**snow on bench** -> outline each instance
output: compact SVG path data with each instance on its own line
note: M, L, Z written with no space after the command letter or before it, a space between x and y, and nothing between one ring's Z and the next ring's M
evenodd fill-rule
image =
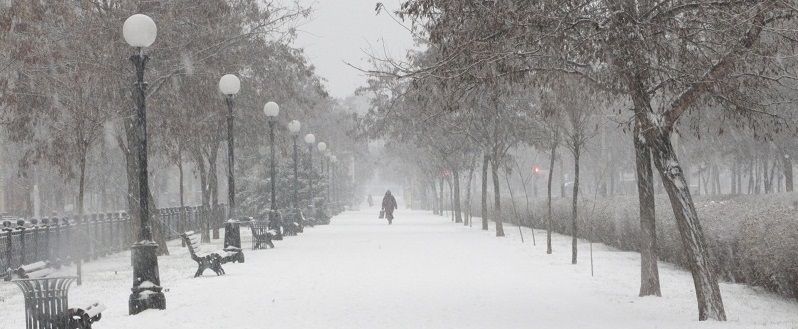
M206 269L210 269L218 275L222 275L226 273L220 265L229 262L238 262L240 263L244 261L244 256L243 251L239 248L230 246L220 251L207 252L202 250L201 238L199 234L193 231L189 231L181 234L181 237L186 244L191 257L199 265L194 277L199 277Z

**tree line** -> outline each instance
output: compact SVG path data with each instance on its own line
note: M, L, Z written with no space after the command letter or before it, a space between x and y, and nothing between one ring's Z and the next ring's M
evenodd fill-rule
M285 122L298 118L308 130L318 129L319 138L326 137L322 129L326 123L318 118L345 115L333 111L333 104L313 66L307 62L302 50L292 46L297 26L312 13L311 8L281 1L223 0L134 1L130 0L46 1L12 0L0 4L0 124L3 128L2 140L5 210L15 216L33 216L34 185L39 189L43 217L72 205L74 214L83 214L86 191L103 200L94 202L101 211L126 209L138 226L137 163L129 144L134 138L132 85L134 81L134 69L127 58L135 51L124 43L121 31L123 21L132 14L143 13L153 18L158 26L158 39L147 51L150 58L146 72L151 175L155 178L151 204L186 205L187 185L199 189L201 205L216 208L220 203L220 177L227 165L218 155L226 151L225 102L216 85L223 74L233 73L241 77L242 89L236 99L234 132L238 151L236 170L243 175L266 163L265 158L256 151L267 142L267 120L260 110L267 101L277 101L283 109L278 127L282 154L287 154L290 144ZM161 253L167 253L162 224L152 220ZM178 181L179 192L167 194L173 177Z
M496 236L504 236L500 172L517 173L522 183L545 174L547 207L544 224L547 234L547 251L551 254L552 208L557 171L563 195L567 183L572 201L572 262L577 262L578 213L584 161L588 160L593 195L613 193L620 173L631 172L639 203L641 269L640 296L660 296L655 195L662 191L667 196L695 286L699 320L726 320L726 316L712 260L693 196L702 192L706 194L774 193L793 190L791 157L796 153L795 107L796 85L795 1L625 1L407 0L396 13L408 26L424 50L410 52L402 60L373 57L369 85L360 91L373 97L364 134L387 139L386 147L398 158L416 159L406 171L425 186L418 191L442 196L445 182L450 182L455 221L466 223L460 212L470 212L471 177L481 163L481 227L487 231L489 216L495 221ZM517 159L540 156L548 161L535 160L534 174L526 177ZM458 183L462 172L466 172L466 206L461 208ZM566 182L562 162L567 155L573 176ZM487 200L490 180L493 184L493 202Z

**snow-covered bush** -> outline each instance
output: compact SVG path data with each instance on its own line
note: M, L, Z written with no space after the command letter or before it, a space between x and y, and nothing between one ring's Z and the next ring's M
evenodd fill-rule
M249 172L237 181L237 197L239 201L240 211L248 216L265 217L271 205L271 187L268 169L268 166L250 168ZM300 207L305 208L310 202L310 183L307 177L312 176L313 182L313 196L318 198L327 196L327 178L319 175L318 168L311 175L308 168L299 167L298 191L297 196ZM290 207L292 202L294 178L293 163L286 162L277 163L276 184L276 205L279 210Z
M724 280L762 287L787 297L798 298L798 193L784 193L780 194L709 197L698 197L695 201L717 273ZM640 231L638 202L636 195L589 200L580 200L578 236L625 250L638 251ZM671 207L666 195L657 195L656 202L657 233L660 259L684 267L687 263ZM525 209L523 200L515 200L522 225L545 229L546 201L534 201L529 212ZM571 234L571 199L559 199L553 202L553 226L555 231L564 234ZM510 200L505 200L507 219L517 224L520 220L514 217Z

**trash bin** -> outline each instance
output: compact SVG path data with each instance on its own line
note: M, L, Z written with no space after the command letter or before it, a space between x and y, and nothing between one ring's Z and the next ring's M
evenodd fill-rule
M224 245L225 248L232 246L239 248L241 247L240 228L240 222L232 219L225 222Z
M11 280L23 291L25 301L26 323L26 328L30 329L49 328L64 329L68 328L69 318L68 311L68 290L71 284L78 279L75 277L54 277L52 278L24 279Z

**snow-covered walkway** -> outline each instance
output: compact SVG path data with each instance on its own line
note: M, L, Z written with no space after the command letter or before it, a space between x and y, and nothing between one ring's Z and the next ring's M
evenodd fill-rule
M452 223L447 219L424 212L399 211L392 227L376 217L376 210L345 213L333 219L333 225L310 228L302 235L277 242L277 249L246 251L246 264L226 264L226 276L217 277L210 271L202 278L192 279L196 266L176 240L170 243L172 255L160 258L162 284L166 287L167 307L166 311L148 311L136 316L127 316L127 302L131 278L128 252L87 264L85 285L72 288L70 303L75 305L98 299L110 307L95 328L134 329L275 328L686 328L798 328L798 304L739 285L722 284L723 295L730 321L726 323L698 323L690 274L668 265L661 266L664 298L638 298L639 255L595 245L596 276L591 278L587 244L580 245L580 265L570 265L570 238L555 235L553 256L545 254L545 233L537 231L537 246L531 245L531 231L526 230L526 243L521 244L516 227L507 227L507 238L495 238L492 233ZM24 328L22 297L13 284L1 284L0 292L0 329ZM244 236L245 247L249 248L248 234Z

